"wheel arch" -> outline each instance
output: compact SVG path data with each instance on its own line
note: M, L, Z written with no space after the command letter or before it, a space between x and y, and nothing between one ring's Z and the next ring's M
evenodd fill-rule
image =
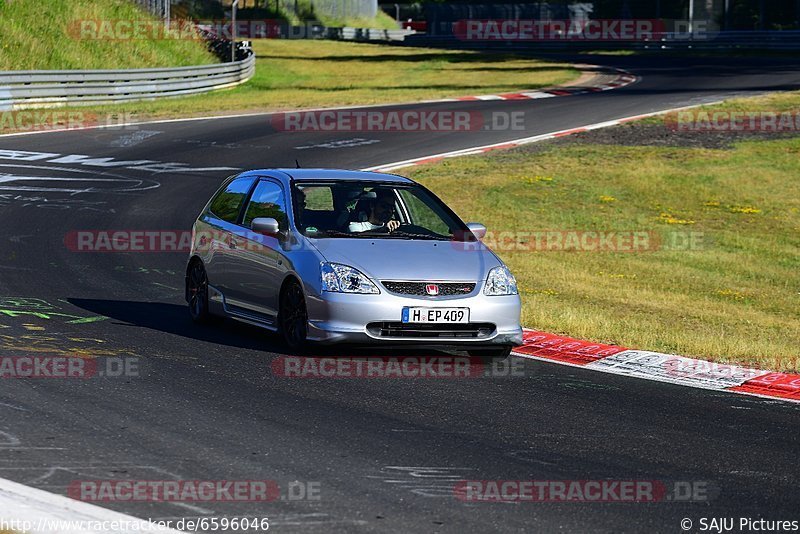
M298 284L303 291L304 297L305 300L305 287L301 279L296 273L290 272L285 276L281 286L278 294L280 298L283 294L286 288L290 283L294 282Z

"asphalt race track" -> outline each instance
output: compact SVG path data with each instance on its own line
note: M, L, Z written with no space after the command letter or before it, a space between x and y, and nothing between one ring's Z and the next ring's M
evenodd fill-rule
M233 322L205 329L191 324L183 298L184 253L84 253L70 251L63 242L68 231L92 229L186 230L222 179L240 169L281 166L358 168L555 131L653 111L777 89L800 88L800 62L739 59L678 60L591 56L577 60L627 68L643 79L624 89L597 94L539 100L455 102L413 106L419 109L525 113L525 131L482 131L459 133L280 133L271 128L268 116L147 124L135 130L103 129L0 138L0 149L53 154L20 159L0 158L0 222L0 356L86 353L141 358L141 377L76 380L3 380L0 393L0 477L62 494L74 479L277 480L282 487L293 481L318 483L320 499L268 503L104 503L107 507L145 518L267 516L277 532L478 531L678 532L682 518L737 517L799 519L797 452L800 448L800 406L640 380L520 359L525 376L460 380L308 380L274 377L269 367L280 346L272 336ZM649 480L702 482L710 489L706 502L518 504L464 502L453 497L453 484L460 480ZM82 163L69 155L111 158L102 165ZM150 162L114 166L117 160Z

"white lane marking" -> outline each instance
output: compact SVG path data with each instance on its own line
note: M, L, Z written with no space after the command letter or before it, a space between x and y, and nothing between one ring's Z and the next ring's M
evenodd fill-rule
M63 155L58 153L0 149L0 159L13 161L30 162L46 161L48 163L72 164L85 166L106 168L113 167L122 167L135 170L149 171L154 173L165 172L193 172L227 170L236 170L240 168L227 166L215 167L189 167L187 163L173 162L161 162L153 160L121 160L111 157L96 157L80 154L71 154Z
M369 171L386 172L418 164L418 162L440 158L449 158L489 151L501 147L515 147L551 139L560 135L566 135L580 131L599 129L618 125L623 122L656 116L678 111L722 103L724 101L714 101L706 103L667 109L649 113L625 117L619 119L586 125L574 128L546 133L528 137L462 149L454 151L428 155L400 161L368 167L360 170Z
M174 502L172 503L168 503L175 506L184 508L190 511L200 514L207 515L215 513L213 510L209 510L204 508L181 502Z
M28 176L0 173L0 184L8 184L6 185L0 185L0 190L17 191L60 192L64 192L73 194L84 193L109 192L109 190L93 187L84 187L78 188L14 185L7 185L13 182L68 182L72 183L83 182L139 183L131 187L127 187L110 191L141 191L156 188L161 184L155 184L148 186L143 186L142 181L134 179L124 180L112 178L103 179L97 178L59 177Z
M293 147L297 150L301 150L317 148L333 149L346 148L368 145L377 143L381 140L360 138L351 138L353 139L338 140L325 142L315 143Z
M4 431L0 431L0 445L5 446L17 446L21 444L20 440L14 435Z
M7 407L16 410L26 412L31 412L28 409L11 404L5 403L0 402L0 406Z
M115 147L132 147L140 144L149 138L163 133L162 131L150 130L140 130L122 136L110 142L110 146Z
M179 531L165 528L131 516L37 489L4 479L0 479L0 518L7 520L28 521L33 528L27 531L32 534L87 534L98 530L88 530L88 524L81 530L77 522L116 521L129 527L114 531L119 533L134 532L160 532L166 534L179 534Z

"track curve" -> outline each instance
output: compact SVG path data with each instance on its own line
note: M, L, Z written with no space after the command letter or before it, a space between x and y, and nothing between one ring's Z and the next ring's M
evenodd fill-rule
M520 360L525 376L474 380L280 380L271 375L270 363L278 354L276 340L246 326L227 324L203 330L191 324L181 297L185 254L75 253L64 246L64 235L76 229L186 229L224 176L240 168L290 166L359 168L522 137L519 132L314 134L275 132L265 115L224 119L143 124L135 131L93 130L0 138L0 218L4 232L0 258L0 356L83 353L142 357L142 377L126 379L4 381L0 400L0 477L61 493L75 479L260 479L318 481L321 489L320 501L183 505L159 503L111 503L102 505L141 517L270 516L272 527L288 531L366 532L404 530L454 532L469 527L477 531L548 531L560 529L606 532L676 531L683 517L737 516L796 519L800 497L797 493L798 407ZM790 61L592 57L588 60L628 69L643 79L619 91L535 101L450 102L415 105L413 109L524 113L526 136L738 95L800 87L800 63ZM618 504L468 504L453 498L452 485L461 479L605 479L706 481L715 491L706 503Z

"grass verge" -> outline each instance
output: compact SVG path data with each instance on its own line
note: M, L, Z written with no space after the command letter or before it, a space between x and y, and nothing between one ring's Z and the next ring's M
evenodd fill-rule
M435 191L466 220L479 220L496 232L513 232L500 240L496 250L519 279L523 303L523 324L532 328L621 345L782 370L800 370L800 215L800 137L737 141L722 149L680 146L648 146L653 126L635 124L627 126L626 139L640 139L629 146L618 146L620 134L606 129L546 144L442 161L438 164L416 168L408 173ZM647 252L607 252L543 250L546 246L531 246L532 237L524 233L538 230L575 231L655 231L665 246ZM787 93L763 98L734 101L719 107L728 110L800 109L800 93ZM612 144L599 144L602 137L612 138Z
M375 18L367 18L351 17L341 18L329 17L319 14L314 17L326 26L331 27L349 27L394 30L398 29L398 23L390 16L379 9Z
M93 0L13 0L0 3L0 70L114 69L183 66L216 63L217 59L207 51L205 44L199 41L168 39L164 40L131 39L127 40L97 39L79 39L75 24L85 20L98 21L156 21L153 17L128 0L104 0L100 2Z
M464 95L486 94L559 85L578 78L580 73L570 65L503 55L487 55L466 51L452 51L330 41L283 40L265 39L253 42L257 58L256 74L249 82L235 88L202 95L104 106L80 107L72 110L89 114L125 113L136 115L139 119L249 112L416 101Z

